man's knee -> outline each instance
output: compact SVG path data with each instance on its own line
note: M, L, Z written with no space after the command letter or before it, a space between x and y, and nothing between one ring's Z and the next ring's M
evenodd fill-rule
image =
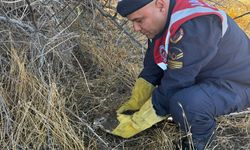
M209 130L214 127L214 113L215 109L213 104L210 99L202 89L198 86L195 86L182 90L174 95L171 99L170 102L170 113L176 123L180 124L181 128L184 129L188 129L187 125L188 126L192 126L193 130L198 133L203 134L204 130Z

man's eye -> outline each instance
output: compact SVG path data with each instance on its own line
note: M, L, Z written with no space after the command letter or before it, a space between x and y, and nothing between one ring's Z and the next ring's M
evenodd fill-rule
M142 20L139 20L136 22L141 23L142 23Z

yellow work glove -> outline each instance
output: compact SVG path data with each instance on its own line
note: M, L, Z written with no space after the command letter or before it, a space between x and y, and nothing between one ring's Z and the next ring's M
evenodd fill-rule
M142 78L138 78L136 81L132 91L131 97L128 101L123 104L122 105L117 111L117 113L122 113L128 110L139 110L144 103L150 98L153 91L155 87L150 83L144 79Z
M151 99L151 97L149 100L145 102L145 104L141 107L139 111L134 113L135 114L131 115L118 114L118 118L117 118L119 122L118 126L110 133L124 138L129 138L142 131L161 121L165 119L166 117L157 116L152 104Z

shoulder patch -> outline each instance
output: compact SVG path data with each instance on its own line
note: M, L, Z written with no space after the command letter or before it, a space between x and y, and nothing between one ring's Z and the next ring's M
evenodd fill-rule
M170 38L170 42L174 44L178 43L183 37L184 35L184 31L181 27L175 34L174 36Z
M181 69L183 66L183 59L184 55L182 50L179 48L175 47L171 47L169 50L168 59L168 65L170 69Z

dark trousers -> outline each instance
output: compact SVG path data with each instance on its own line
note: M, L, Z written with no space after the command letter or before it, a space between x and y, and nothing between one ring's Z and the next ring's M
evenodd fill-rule
M171 114L175 122L178 123L183 130L186 131L191 127L192 136L196 139L208 138L213 132L216 126L215 117L233 112L240 111L250 106L250 85L238 84L233 82L220 80L210 80L200 83L188 88L183 89L175 94L170 100L169 103L170 114Z

